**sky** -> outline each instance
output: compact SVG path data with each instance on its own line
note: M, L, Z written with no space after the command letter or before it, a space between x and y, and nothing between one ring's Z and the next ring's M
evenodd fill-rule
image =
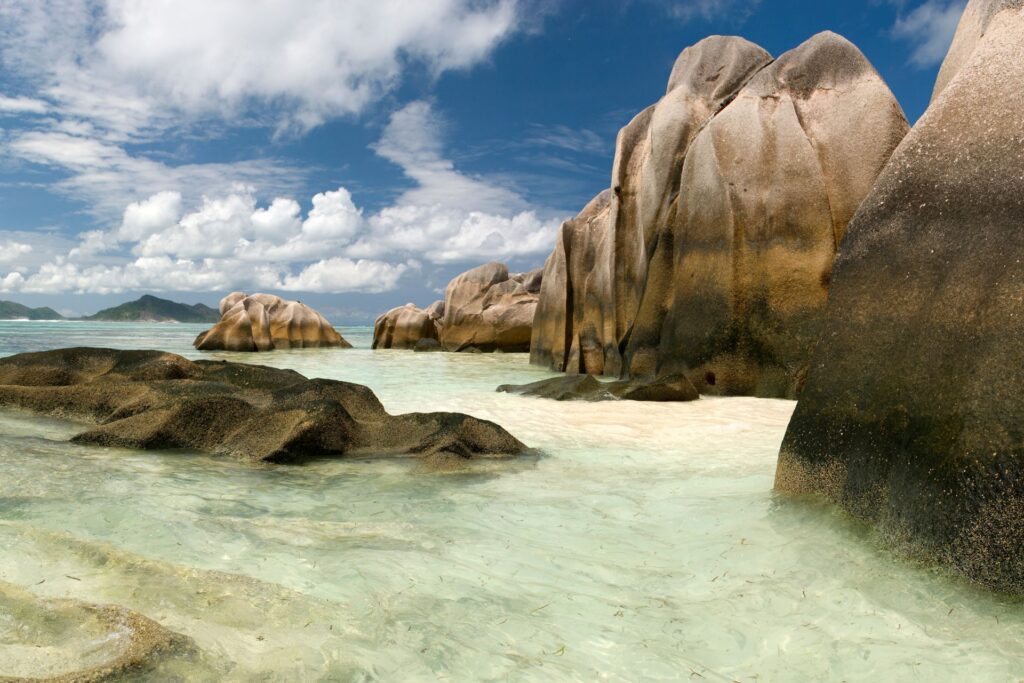
M504 261L516 272L541 266L552 249L558 226L608 186L616 133L633 115L662 97L673 62L681 50L711 34L745 36L777 56L823 30L838 32L857 44L891 87L912 123L922 114L966 0L278 0L0 0L0 298L79 316L148 293L180 301L213 304L230 291L267 291L307 302L338 323L364 323L393 306L435 301L453 276L483 262Z

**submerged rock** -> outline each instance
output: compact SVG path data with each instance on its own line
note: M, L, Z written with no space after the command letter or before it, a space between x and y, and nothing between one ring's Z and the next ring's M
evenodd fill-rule
M441 346L440 342L435 339L429 338L425 338L417 341L413 347L414 352L436 352L443 351L443 347Z
M489 263L473 269L454 278L447 287L444 301L438 301L425 310L411 304L389 311L378 318L375 324L373 349L401 349L434 350L433 344L417 349L420 340L437 340L442 350L456 352L529 352L534 317L541 285L542 269L511 275L504 264Z
M581 375L558 377L523 385L501 385L496 391L534 397L565 401L577 400L588 401L623 400L658 402L684 402L700 399L697 390L685 375L677 374L662 377L652 380L626 381L601 381L591 375Z
M17 628L4 630L4 637L0 641L0 681L48 681L54 683L84 683L120 679L127 676L145 676L152 673L162 660L194 651L195 647L191 639L166 629L156 622L138 613L116 605L97 605L70 599L43 599L13 585L0 582L0 614L15 621Z
M330 324L322 315L300 302L287 300L268 294L247 295L241 292L233 292L220 301L221 319L209 330L200 334L192 344L199 350L220 350L250 352L297 348L350 348L351 346Z
M895 97L859 50L840 36L824 32L776 60L762 49L740 38L713 36L684 51L676 62L665 97L639 114L619 133L613 170L613 187L596 198L574 219L563 225L555 250L546 263L531 348L531 362L565 372L637 378L684 372L702 393L794 397L820 329L835 251L850 218L908 128Z
M836 267L824 330L779 456L775 489L785 493L819 493L878 527L894 544L945 562L975 581L1006 591L1024 593L1024 273L1024 4L1017 0L972 0L967 8L930 107L894 155L848 229Z
M97 425L72 438L74 442L142 449L196 449L253 463L295 463L318 458L414 455L441 458L507 457L525 452L525 446L496 424L457 413L418 413L394 416L387 413L372 391L364 386L326 379L308 379L293 371L227 362L193 361L165 352L77 348L18 355L0 360L0 405L53 416L92 421Z

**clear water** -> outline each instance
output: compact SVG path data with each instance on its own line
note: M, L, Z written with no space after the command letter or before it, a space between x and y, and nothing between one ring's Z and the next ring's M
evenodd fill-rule
M68 444L74 425L11 413L0 414L0 675L54 671L53 652L61 653L68 670L95 657L107 641L51 627L47 655L33 660L40 624L55 618L43 609L14 611L12 593L123 605L193 639L200 652L165 663L159 677L195 680L380 680L1009 681L1024 680L1024 605L974 589L942 571L893 558L867 531L824 506L776 499L771 492L777 450L794 403L748 399L705 399L689 405L567 404L494 393L497 384L544 378L519 355L457 355L369 351L370 329L343 330L357 349L205 356L258 362L370 385L391 411L454 409L497 421L544 456L495 470L460 474L427 474L408 461L328 462L262 471L197 454L133 452ZM189 355L197 326L64 323L0 323L0 354L81 344L169 350Z

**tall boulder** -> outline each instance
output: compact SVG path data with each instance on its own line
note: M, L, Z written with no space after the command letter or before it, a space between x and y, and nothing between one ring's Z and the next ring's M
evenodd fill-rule
M322 315L300 302L285 300L274 295L262 294L247 295L241 292L234 292L223 298L220 303L221 319L210 329L200 334L193 343L198 350L222 350L248 352L298 348L350 348L351 346L331 325Z
M572 373L619 375L622 369L620 343L633 323L647 277L648 257L671 210L671 204L679 188L680 171L692 140L753 75L772 61L769 53L742 38L713 36L683 51L674 65L665 96L658 103L644 110L619 132L613 164L611 188L594 199L577 218L563 225L556 250L546 266L536 329L531 345L531 362ZM557 275L556 268L564 268L564 276Z
M782 493L819 493L873 524L898 546L941 560L978 582L1011 592L1024 593L1024 333L1024 4L1021 0L971 0L944 67L931 106L893 156L847 230L836 264L823 334L812 359L810 371L780 453L775 488Z
M619 134L611 192L564 226L548 266L532 348L532 362L558 370L639 378L684 372L703 393L794 397L821 324L836 247L852 215L908 128L902 110L884 82L856 47L836 34L822 33L777 60L744 39L712 37L683 52L673 70L667 96L637 117ZM571 302L564 329L553 320L563 302ZM554 274L559 266L567 269L564 278Z
M685 371L702 393L794 398L820 332L837 247L853 215L908 128L901 109L882 79L854 44L833 33L821 33L781 57L757 74L694 140L683 166L675 216L665 233L672 233L654 252L644 301L626 345L627 369L633 376Z
M542 284L533 322L530 352L531 363L562 371L572 365L567 360L570 353L576 354L575 368L581 366L578 360L579 348L574 332L580 325L577 321L582 318L583 305L577 306L576 298L586 290L581 275L593 270L594 263L580 263L580 255L587 250L578 247L593 244L604 234L612 198L612 190L608 189L596 196L575 218L565 222L560 229L554 251L548 258L543 269Z

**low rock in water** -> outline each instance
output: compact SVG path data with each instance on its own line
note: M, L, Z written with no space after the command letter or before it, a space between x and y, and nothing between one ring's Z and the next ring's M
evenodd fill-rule
M501 385L496 391L534 397L565 401L577 400L586 401L624 400L656 402L685 402L699 399L698 391L686 376L681 374L674 374L647 381L623 381L603 382L590 375L584 375L557 377L524 385Z
M395 416L388 414L372 391L364 386L326 379L309 379L293 371L237 363L198 361L159 351L121 351L88 347L16 355L0 360L0 406L24 409L35 413L94 422L96 426L72 438L74 442L141 449L189 448L227 456L251 463L295 463L318 458L418 455L443 464L447 458L489 458L510 456L526 452L526 447L497 424L458 413L417 413Z

